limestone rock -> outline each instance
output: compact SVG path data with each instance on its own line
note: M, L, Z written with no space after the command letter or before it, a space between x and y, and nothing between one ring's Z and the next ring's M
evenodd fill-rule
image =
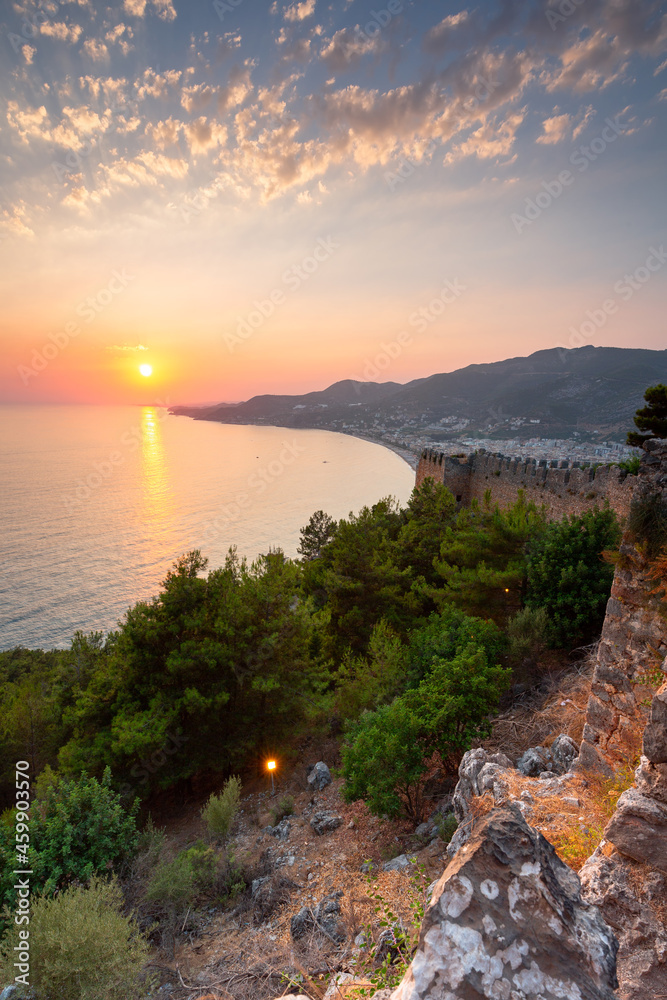
M650 720L644 732L643 743L644 754L652 764L667 764L667 682L656 693L652 702Z
M513 769L512 761L503 753L490 754L481 747L469 751L464 754L459 766L459 779L452 797L452 806L459 826L447 847L448 856L452 858L469 837L471 824L471 801L482 793L479 784L480 775L485 789L490 785L496 796L496 786L500 795L502 792L501 769ZM497 765L497 770L486 769L488 765Z
M344 895L341 889L327 894L313 909L304 906L291 920L290 930L293 940L299 940L311 931L319 931L331 940L341 944L347 936L341 918L340 898Z
M290 932L293 940L297 941L304 937L308 932L314 928L314 921L312 912L310 908L304 906L291 918L290 925Z
M571 765L578 755L579 751L578 745L572 738L565 734L560 734L551 745L550 750L554 766L554 770L559 774L563 774L570 770Z
M548 749L544 747L538 746L528 750L521 756L517 762L517 769L524 775L530 777L538 777L542 771L550 771L552 767L552 758Z
M265 829L268 834L279 839L284 840L288 839L291 831L291 823L287 818L283 818L276 826L267 826Z
M251 898L254 902L259 896L263 886L271 881L271 876L265 876L253 880L251 884Z
M392 1000L482 1000L535 1000L539 997L573 1000L614 1000L617 941L597 909L581 901L579 878L560 860L552 846L525 822L518 807L512 805L495 809L478 825L470 841L449 865L437 885L422 924L419 946L406 976L392 996Z
M387 872L392 871L406 872L410 870L415 860L414 858L409 858L406 854L402 854L387 862L383 863L382 870Z
M613 929L619 940L618 962L619 996L622 1000L653 1000L667 991L667 929L651 904L662 902L667 894L667 879L658 873L649 873L614 850L609 858L598 848L580 870L582 895L586 901L598 905L604 918Z
M310 825L316 835L323 835L334 830L340 826L343 822L342 817L336 815L330 812L322 811L317 811L310 820Z
M341 989L341 987L351 987L355 981L355 977L351 973L342 972L333 976L329 983L328 987L324 996L323 1000L337 1000L344 995L346 991Z
M620 796L616 809L604 833L605 838L611 842L621 853L661 871L667 873L667 806L651 797L644 795L635 788L630 788Z
M311 767L308 774L307 781L309 789L321 791L332 782L332 777L329 768L324 762L320 761Z

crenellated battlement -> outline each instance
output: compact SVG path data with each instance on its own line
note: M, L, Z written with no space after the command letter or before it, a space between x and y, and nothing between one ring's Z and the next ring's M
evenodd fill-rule
M473 498L482 501L486 492L490 491L492 500L502 506L508 506L516 501L519 490L523 490L527 500L546 505L551 516L558 518L571 513L579 514L607 502L623 518L628 512L637 478L612 465L586 466L579 462L538 460L519 458L490 453L483 449L465 456L452 456L425 448L420 457L416 477L417 487L428 477L446 485L462 505L469 505Z

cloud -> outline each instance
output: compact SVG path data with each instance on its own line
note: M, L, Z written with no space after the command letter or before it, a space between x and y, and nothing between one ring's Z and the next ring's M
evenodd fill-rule
M283 10L283 15L285 20L291 22L299 22L309 17L314 13L316 5L316 0L303 0L303 2L295 2Z
M32 65L36 52L36 48L26 43L23 45L21 50L27 65Z
M170 117L168 120L160 121L154 125L149 123L146 127L146 132L151 138L157 148L163 150L170 146L178 145L183 126L182 122Z
M82 46L84 52L94 61L109 61L109 52L107 47L103 42L93 39L87 39Z
M469 15L468 10L464 10L454 15L449 15L436 25L427 31L424 37L424 48L428 51L435 52L440 54L448 48L450 44L454 44L454 38L456 31L459 27L467 22Z
M150 350L145 346L140 344L138 345L132 345L125 344L121 345L112 345L107 347L107 350L113 351L126 352L141 352Z
M474 156L480 159L491 159L508 157L513 149L517 130L524 120L526 108L514 112L501 121L491 120L470 134L466 140L456 146L444 159L444 164L450 164L469 156Z
M208 121L203 116L196 120L185 124L184 131L192 154L205 153L213 148L224 145L227 139L227 129L218 123Z
M560 56L560 67L546 86L549 91L565 88L578 92L603 89L621 77L625 71L628 61L625 53L617 38L610 39L606 32L599 30L586 38L577 41L566 49Z
M144 16L147 4L147 0L124 0L123 7L126 12L127 13L133 16L140 17Z
M183 75L181 71L177 70L169 70L159 74L150 67L144 71L142 78L142 82L137 85L137 96L141 101L147 97L166 99L170 95L170 91L174 91L177 87L181 80Z
M559 114L546 119L542 122L543 134L536 138L536 142L543 144L556 144L564 139L571 127L571 119L569 114Z
M25 220L27 213L27 206L25 202L20 202L13 206L11 211L6 209L1 210L0 219L0 231L9 235L27 238L32 238L36 235Z
M344 28L336 31L332 38L326 40L320 54L321 59L331 70L340 71L359 61L363 56L376 53L386 47L386 42L381 38L379 33L372 37L363 32L358 24L354 29L350 28Z
M150 0L152 7L159 18L166 21L172 21L176 19L177 15L172 0ZM132 16L143 18L146 12L148 4L148 0L124 0L123 7L126 13Z
M41 34L45 36L54 38L60 41L75 44L79 39L84 29L79 25L68 25L63 22L56 22L47 20L40 27Z
M111 44L118 44L122 52L125 57L134 47L129 40L135 36L131 27L122 23L120 23L106 31L105 40Z
M172 21L176 19L177 15L172 0L152 0L153 5L159 18L166 21Z

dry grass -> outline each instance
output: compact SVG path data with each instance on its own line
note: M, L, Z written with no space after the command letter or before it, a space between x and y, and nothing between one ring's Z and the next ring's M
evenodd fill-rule
M527 699L524 704L515 704L512 708L498 716L494 721L491 736L480 745L490 752L502 752L515 760L531 747L540 745L547 746L562 732L577 742L581 742L595 659L591 656L566 673L560 672L544 679L542 693Z
M527 802L526 821L537 829L553 844L562 860L577 872L602 840L604 829L609 821L621 793L633 784L634 776L634 762L628 762L610 779L597 774L570 773L564 792L554 794L538 779L527 778L516 772L508 772L506 782L510 798Z

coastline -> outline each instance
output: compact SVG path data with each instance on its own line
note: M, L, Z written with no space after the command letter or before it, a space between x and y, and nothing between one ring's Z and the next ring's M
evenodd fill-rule
M418 455L409 450L389 443L382 440L373 438L357 433L349 433L342 431L349 436L354 437L367 442L379 445L395 453L406 462L416 474L419 459ZM342 433L337 431L333 433Z
M417 454L408 449L397 446L380 439L373 438L359 433L342 430L336 430L326 427L300 427L292 429L305 430L324 430L330 433L336 433L355 438L381 446L395 453L406 462L416 474L419 458ZM199 419L191 413L173 412L179 408L170 406L169 413L175 416L186 416L192 419ZM262 426L285 427L289 425L257 423L242 424L239 426ZM225 424L225 421L210 421Z

